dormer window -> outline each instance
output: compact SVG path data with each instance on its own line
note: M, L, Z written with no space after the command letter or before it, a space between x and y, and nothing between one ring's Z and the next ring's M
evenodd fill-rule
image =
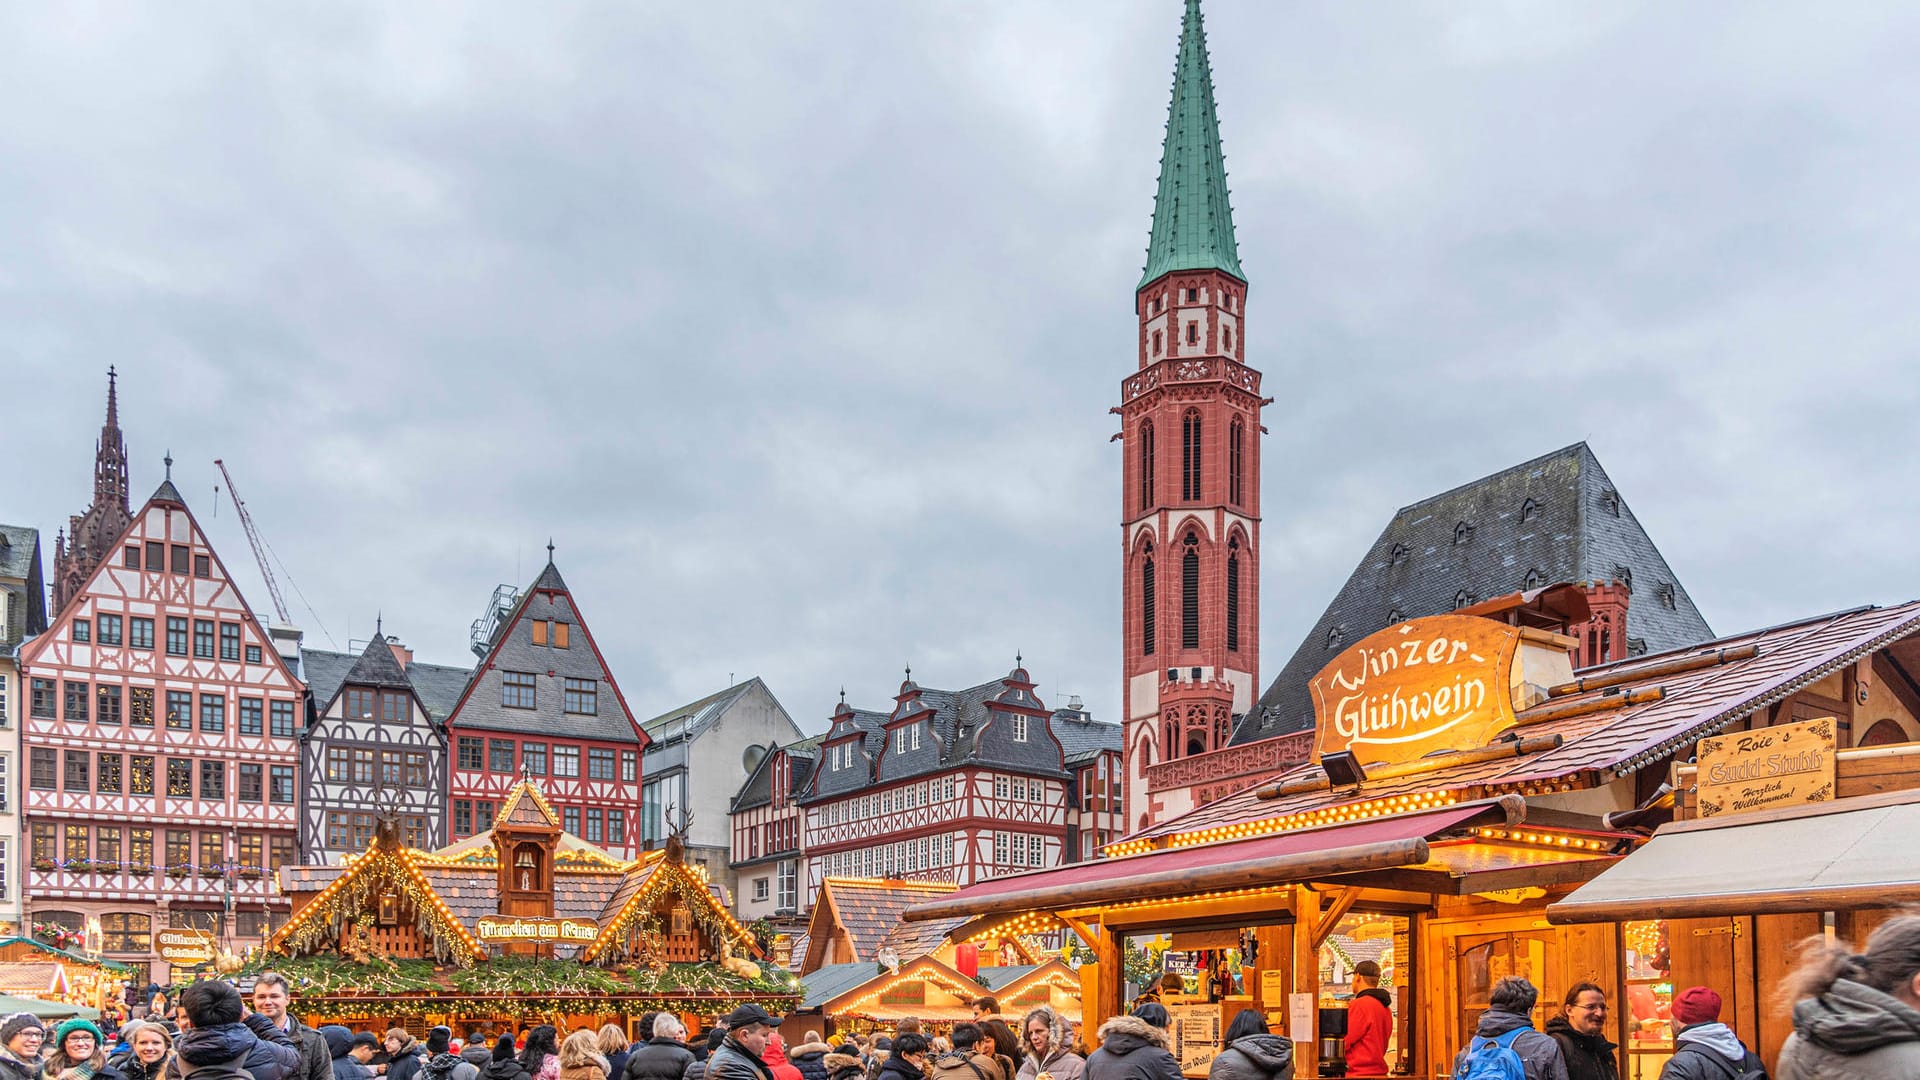
M1677 591L1673 583L1662 583L1659 587L1656 594L1659 604L1664 608L1671 610L1677 610Z
M1475 598L1473 594L1466 590L1461 590L1456 595L1454 602L1455 611L1469 606L1475 602Z
M1344 641L1344 633L1341 627L1335 627L1329 630L1326 641L1326 647L1329 651L1341 647Z
M1024 743L1028 741L1028 717L1021 715L1014 715L1012 719L1012 737L1015 742Z
M1390 565L1396 565L1403 562L1408 558L1409 550L1405 544L1401 543L1395 543L1392 547L1390 553Z
M1456 525L1453 542L1456 545L1464 545L1472 539L1474 527L1465 521L1461 521Z
M1537 569L1530 569L1526 576L1524 583L1524 588L1530 591L1539 588L1543 583L1543 578L1541 572Z
M1405 616L1402 609L1395 607L1388 612L1387 623L1390 626L1395 625L1405 620Z
M1522 523L1530 522L1539 516L1539 505L1533 498L1528 498L1523 502L1520 513L1520 519Z
M1632 572L1630 567L1623 565L1615 565L1613 573L1614 579L1625 587L1630 596L1633 590Z
M1603 490L1600 496L1601 507L1616 517L1620 516L1620 500L1617 490L1610 488Z

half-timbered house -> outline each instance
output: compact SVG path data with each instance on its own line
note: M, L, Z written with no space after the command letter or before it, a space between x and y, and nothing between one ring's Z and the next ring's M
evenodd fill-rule
M1094 723L1081 711L1060 719L1060 730L1073 732L1064 743L1056 728L1056 715L1037 695L1029 673L1018 665L1004 677L957 692L923 688L909 678L901 684L890 712L858 710L842 701L835 711L802 803L807 889L814 892L827 877L896 878L969 884L1013 869L1052 867L1088 854L1077 840L1082 813L1067 759L1105 745L1117 754L1122 743L1119 725Z
M475 645L482 659L447 719L452 753L446 819L451 841L489 831L511 787L523 776L537 779L560 814L566 831L617 855L630 856L640 850L641 758L648 738L636 722L551 555L548 563L525 593L518 595Z
M149 966L163 982L169 977L154 948L156 930L187 926L214 930L229 949L257 943L288 904L270 884L270 871L296 857L298 730L304 687L274 647L169 476L59 610L48 631L26 644L18 656L30 697L22 738L27 756L28 919L77 926L98 915L107 956Z
M20 759L19 731L23 709L22 687L15 664L15 653L24 639L45 632L47 621L39 535L33 528L0 525L0 933L13 934L20 926L22 891L18 857L21 850L17 779Z
M795 929L808 910L812 894L801 888L803 814L799 800L806 791L817 759L820 736L780 746L758 747L758 761L728 808L732 832L731 867L736 883L735 912L743 919L769 918Z
M467 669L416 662L409 648L379 630L359 655L308 649L302 651L303 672L309 685L312 720L302 733L303 765L300 844L303 863L332 865L371 846L380 813L395 813L403 842L412 848L433 849L446 844L447 741L446 719L471 673Z

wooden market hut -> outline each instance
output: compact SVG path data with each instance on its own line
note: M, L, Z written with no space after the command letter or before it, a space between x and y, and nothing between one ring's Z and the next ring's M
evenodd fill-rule
M0 994L45 1000L99 1009L117 997L122 981L131 975L133 969L126 964L57 947L30 937L0 938Z
M1126 943L1165 934L1240 960L1235 994L1218 1003L1173 1002L1182 1018L1224 1023L1241 1007L1261 1008L1277 1031L1294 1035L1300 1074L1315 1075L1319 1009L1343 1005L1326 943L1358 919L1389 924L1397 1032L1390 1052L1413 1077L1445 1076L1500 976L1522 974L1541 988L1540 1024L1572 983L1592 980L1625 1006L1613 1018L1623 1077L1655 1077L1673 1047L1665 1009L1673 989L1735 971L1754 934L1719 910L1708 923L1670 919L1648 904L1600 910L1600 922L1550 923L1548 909L1623 860L1687 800L1694 777L1680 769L1704 737L1829 718L1830 756L1885 763L1901 749L1856 749L1893 733L1920 734L1920 604L1842 611L1673 651L1571 671L1568 639L1539 624L1547 613L1523 595L1518 603L1397 624L1338 653L1314 681L1317 734L1314 761L1111 844L1100 861L997 878L910 908L906 920L970 919L950 934L963 941L1017 920L1046 919L1083 937L1099 960L1083 969L1090 1030L1125 1004L1120 965ZM1726 991L1738 1029L1752 1036L1758 977ZM1204 1075L1212 1049L1181 1048L1188 1075Z
M536 783L526 780L512 788L491 831L430 853L405 847L393 820L383 822L371 848L340 867L283 867L280 886L293 897L294 913L248 969L281 971L295 987L295 1009L312 1022L334 1021L381 1026L494 1026L539 1017L569 1024L623 1022L631 1015L664 1010L684 1015L691 1028L748 1001L778 1013L795 1002L798 990L789 976L762 970L747 957L760 951L750 933L733 919L700 868L685 863L678 839L632 860L620 860L564 831Z

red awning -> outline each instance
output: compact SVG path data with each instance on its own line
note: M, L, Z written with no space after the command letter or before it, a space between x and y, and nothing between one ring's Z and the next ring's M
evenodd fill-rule
M1211 844L1190 846L995 878L907 909L902 917L910 921L1015 909L1030 900L1033 910L1060 908L1066 901L1080 905L1145 897L1169 884L1191 881L1200 892L1215 875L1230 874L1245 878L1240 887L1289 884L1336 873L1371 869L1425 861L1424 841L1463 827L1475 819L1505 824L1511 809L1502 801L1484 801L1442 809Z

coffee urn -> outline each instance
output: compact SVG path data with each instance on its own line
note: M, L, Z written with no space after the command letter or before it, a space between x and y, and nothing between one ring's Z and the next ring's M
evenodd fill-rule
M1318 1009L1318 1027L1317 1054L1320 1077L1344 1077L1346 1073L1346 1063L1344 1057L1344 1043L1348 1028L1348 1010L1343 1007L1323 1007Z

